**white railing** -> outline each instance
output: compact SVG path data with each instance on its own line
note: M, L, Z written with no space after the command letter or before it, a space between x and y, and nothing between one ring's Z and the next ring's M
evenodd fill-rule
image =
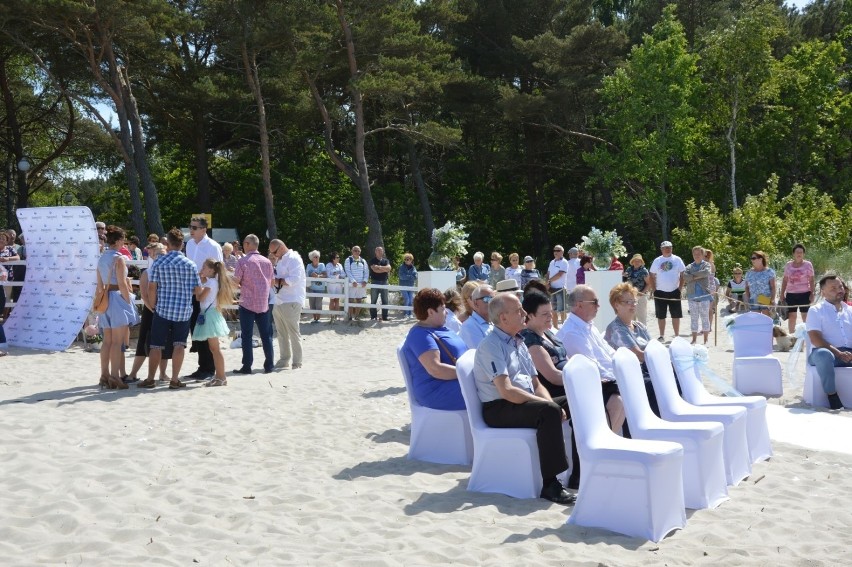
M330 300L335 299L341 300L339 310L324 309L316 310L310 309L307 300L303 306L302 314L317 314L331 316L338 316L347 314L350 308L368 308L384 309L410 313L414 309L410 306L406 306L394 303L384 304L374 304L365 302L369 297L369 289L383 289L401 292L406 291L417 292L418 288L414 286L384 285L368 283L365 289L368 294L361 302L351 299L350 294L353 288L348 279L330 280L326 278L306 277L308 289L305 297L323 297L323 305L330 304ZM147 268L148 264L147 260L127 260L126 265L135 266L141 269ZM326 292L317 292L310 289L311 283L321 283L326 285ZM327 291L329 285L341 285L344 293L332 294ZM23 286L25 282L9 281L0 282L0 286ZM20 265L26 265L26 260L2 263L0 266L5 267ZM6 307L13 308L16 303L7 297ZM140 307L143 303L140 296L133 302ZM237 310L239 306L235 304L224 308L232 310ZM139 286L139 279L131 279L131 284Z

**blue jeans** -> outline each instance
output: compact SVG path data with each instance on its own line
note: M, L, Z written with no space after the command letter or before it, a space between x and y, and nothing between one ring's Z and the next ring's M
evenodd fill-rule
M265 358L264 365L264 370L271 371L274 366L274 355L272 341L272 325L271 310L261 313L257 313L240 306L239 309L239 317L241 332L242 354L242 370L250 370L253 363L253 348L252 341L254 324L257 324L261 342Z
M413 299L416 292L410 291L402 291L403 305L409 307L413 305ZM412 315L412 312L407 312L406 315Z
M815 366L824 390L828 394L836 393L835 372L835 367L851 367L852 363L848 363L837 360L832 352L826 348L814 348L809 356L808 361L812 366ZM852 348L843 347L839 347L838 350L846 352L852 352Z
M377 289L371 288L371 299L370 303L375 305L379 296L381 296L383 306L388 304L388 289ZM370 313L371 319L376 319L377 315L377 308L370 308ZM382 320L388 320L388 309L382 309Z

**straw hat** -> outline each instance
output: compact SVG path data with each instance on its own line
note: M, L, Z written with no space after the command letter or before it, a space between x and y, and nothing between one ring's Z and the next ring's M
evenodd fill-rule
M641 264L639 265L644 265L644 260L642 256L643 255L636 253L638 254L634 254L629 263L632 265L637 261Z

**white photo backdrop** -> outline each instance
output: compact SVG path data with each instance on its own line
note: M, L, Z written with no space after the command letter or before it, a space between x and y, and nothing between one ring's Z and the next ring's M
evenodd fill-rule
M96 283L96 270L99 257L99 244L93 216L88 207L42 207L17 210L17 214L26 243L27 261L26 281L19 299L4 327L8 342L13 346L62 352L70 346L81 329L91 309Z

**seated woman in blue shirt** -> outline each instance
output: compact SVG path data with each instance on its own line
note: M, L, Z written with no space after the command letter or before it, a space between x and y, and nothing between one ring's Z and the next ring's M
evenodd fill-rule
M424 288L417 293L413 302L414 314L418 321L410 330L403 345L403 350L412 377L414 398L424 407L443 410L455 410L466 409L457 378L455 367L456 360L468 349L457 334L445 328L446 312L443 293L433 288Z

